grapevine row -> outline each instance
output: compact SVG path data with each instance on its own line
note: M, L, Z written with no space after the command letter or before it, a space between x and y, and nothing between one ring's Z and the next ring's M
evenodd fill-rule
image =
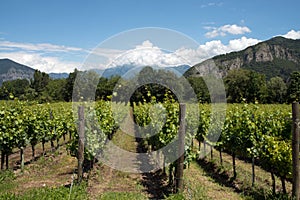
M220 156L222 156L221 152L224 151L232 155L233 163L234 179L237 175L236 172L235 159L237 156L247 160L252 160L252 164L257 163L264 169L270 172L273 180L273 193L275 190L275 180L274 175L277 175L281 180L284 192L286 192L285 185L285 180L290 180L292 173L292 158L291 135L291 108L287 105L262 105L234 104L228 106L225 121L222 129L222 133L217 143L213 144L220 152ZM207 138L207 132L211 122L209 116L210 109L208 105L202 105L200 115L200 125L196 137L201 142L210 144L210 142ZM252 183L254 186L255 176L254 171L253 172Z
M58 146L58 140L63 137L65 141L65 137L68 133L70 140L66 145L69 153L74 156L77 156L78 146L78 137L76 119L76 108L72 109L72 103L35 104L26 102L14 101L0 102L0 140L1 162L1 169L4 169L4 162L6 158L6 166L8 169L8 157L15 149L19 149L20 153L21 168L23 169L24 165L24 154L23 152L26 147L31 146L33 160L35 157L35 146L38 144L42 144L43 154L45 153L45 143L50 142L53 151L55 147L53 142L57 141ZM112 137L113 132L117 129L118 125L113 116L110 102L100 101L93 106L85 105L85 138L88 142L85 151L85 158L88 160L93 160L96 152L103 147L104 144L107 137ZM121 116L115 116L120 121L123 116L124 118L124 111ZM115 104L116 109L123 106Z
M186 124L187 124L186 137L186 142L185 163L188 164L194 156L190 146L193 136L193 131L197 131L195 138L199 141L204 144L204 148L200 149L205 151L205 145L213 146L220 151L221 158L223 151L232 155L233 161L234 179L237 176L235 162L236 156L252 162L258 164L265 170L270 172L272 176L277 175L281 179L284 191L286 191L284 182L291 179L292 171L291 129L291 117L290 106L286 105L277 105L237 104L227 105L227 109L225 121L218 121L219 118L211 115L212 105L199 104L199 121L191 114L187 113ZM151 150L157 150L165 146L177 136L179 123L178 119L179 107L175 102L166 102L158 104L154 103L134 104L134 114L136 122L142 127L142 132L147 135L143 143ZM217 142L210 140L211 136L208 134L214 134L214 125L222 127L220 136ZM163 116L164 120L156 116ZM253 185L255 179L253 173ZM275 188L275 182L272 187ZM199 127L195 128L196 124Z

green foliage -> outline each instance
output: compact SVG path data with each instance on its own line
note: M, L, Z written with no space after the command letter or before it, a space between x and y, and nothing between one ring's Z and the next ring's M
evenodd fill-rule
M174 72L166 70L156 69L148 66L142 69L139 74L134 77L129 86L134 89L137 84L141 86L135 90L133 94L130 98L131 103L134 102L150 102L155 98L157 102L163 102L165 99L165 95L169 95L174 99L181 98L175 95L172 91L176 91L178 95L179 94L183 94L189 92L184 90L184 83ZM126 92L126 87L125 90ZM126 84L126 80L125 81Z
M292 178L292 148L290 143L292 143L289 141L279 140L275 137L270 136L266 135L262 135L262 141L258 142L257 147L261 162L262 166L269 171L271 171L277 174L278 176L286 178Z
M50 80L47 86L46 85L46 90L43 92L43 96L48 96L48 101L63 101L64 99L64 95L63 97L65 85L66 84L66 80L64 79L53 79L55 80Z
M291 75L289 86L288 88L289 100L291 102L295 101L299 101L300 99L300 72L293 72Z
M66 82L65 84L63 96L64 96L64 100L68 102L72 100L72 95L74 83L77 75L79 71L75 68L74 72L70 73L67 79L66 78Z
M109 97L112 96L113 92L114 89L116 85L120 79L120 76L113 76L108 79L108 78L101 77L97 86L96 95L96 99L99 100L110 100Z
M265 76L256 72L242 69L237 69L239 70L233 70L229 71L229 72L225 79L226 89L228 100L230 102L232 102L239 103L244 101L249 102L261 101L262 103L264 100L264 92L266 87Z
M267 80L271 79L273 77L280 77L284 80L286 81L290 77L290 73L291 73L294 71L299 71L299 62L298 64L292 61L275 58L271 63L271 61L265 62L253 62L245 65L244 68L244 69L256 71L257 72L265 75Z
M69 104L65 103L51 104L39 104L35 105L25 104L27 102L11 101L9 102L1 102L0 123L0 149L4 154L9 155L12 151L13 148L23 149L29 145L35 146L38 142L42 142L43 144L48 141L52 141L56 140L60 138L67 133L71 133L75 131L75 125L72 116L72 110Z
M205 82L202 77L189 77L188 80L197 96L198 101L201 103L209 103L210 101L210 97L208 89Z
M125 104L119 103L119 104L101 100L97 102L93 106L87 103L82 105L84 106L85 134L85 159L92 161L95 157L97 152L103 149L105 143L107 139L111 139L113 135L119 127L119 123L122 122L126 115L126 110ZM72 128L71 135L72 133L72 139L67 148L72 156L77 156L78 146L78 141L79 137L77 132L75 128ZM113 116L112 107L116 110L118 110L118 115ZM65 127L68 128L69 126Z
M48 74L44 72L40 72L39 70L35 70L34 76L33 80L31 84L32 88L35 89L36 92L40 95L45 89L47 85L48 84L50 79Z
M146 140L148 144L152 146L153 150L157 150L163 147L172 141L177 135L179 123L178 117L179 111L179 105L173 102L167 102L162 104L161 103L155 104L139 104L134 106L134 112L135 120L143 130L140 130L141 133L146 134L147 139ZM166 119L162 119L158 118L159 116Z
M25 95L26 91L29 87L29 81L25 79L15 79L17 80L7 81L3 82L2 86L0 90L0 98L2 99L6 99L6 100L10 99L9 95L11 94L15 97L19 98L20 99L25 99Z
M287 106L267 105L250 105L245 104L241 105L233 105L228 108L221 139L222 149L228 152L233 152L241 157L250 159L251 157L255 157L267 171L271 171L280 177L289 178L291 174L292 167L291 150L291 114Z
M134 103L133 107L134 109L134 117L135 121L139 126L138 132L143 134L144 142L149 150L162 150L163 147L165 147L172 142L178 142L179 118L179 112L180 108L178 103L170 96L166 93L165 98L163 103L157 103L154 96L152 102L148 103ZM197 105L191 104L186 104L186 115L185 122L186 126L185 139L185 159L184 163L186 167L197 155L193 152L191 148L191 144L198 126L198 113L196 113L198 110ZM176 158L177 152L177 148L168 148L163 150L164 157L166 162L170 164L170 160L174 161L174 155Z
M281 77L273 77L267 82L267 86L268 90L267 89L268 95L267 99L268 103L274 103L279 102L277 103L282 103L286 102L287 87L285 83Z
M247 104L233 104L227 106L226 116L222 132L216 146L220 150L236 155L249 160L253 157L259 162L264 169L286 179L291 178L292 168L291 134L291 116L290 107L286 105L269 105ZM209 128L215 124L217 120L210 120L210 107L207 105L201 105L199 127L196 138L200 141L206 140L207 143L210 143L208 135Z

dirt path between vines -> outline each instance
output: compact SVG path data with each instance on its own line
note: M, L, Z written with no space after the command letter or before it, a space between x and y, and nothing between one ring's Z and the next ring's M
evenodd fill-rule
M100 196L108 192L113 192L140 193L144 195L146 199L163 199L172 194L172 190L168 185L168 176L163 174L161 170L149 173L131 173L119 171L104 165L94 170L89 181L88 191L92 197ZM186 199L193 199L197 200L202 199L242 199L240 195L234 191L234 189L226 187L216 182L210 177L206 173L196 162L193 162L188 169L184 170L184 179L185 189L183 193ZM137 153L136 157L131 157L127 152L144 153L147 151L143 147L141 139L133 137L135 131L136 131L130 119L133 116L128 116L125 122L127 127L123 127L123 131L118 131L114 136L113 140L114 144L126 151L127 153L122 153L118 155L114 155L114 151L110 152L118 161L111 161L126 166L134 165L137 167L142 166L142 162L155 163L150 157L146 159L141 160Z
M109 163L117 168L121 166L123 170L135 171L139 173L126 172L117 170L104 165L98 168L98 172L94 170L89 181L89 186L88 190L91 195L95 197L107 192L119 192L140 193L148 199L163 199L165 195L169 194L168 184L166 180L166 176L163 176L160 171L148 173L143 173L143 170L150 170L154 168L155 162L145 154L142 157L140 153L145 153L146 152L142 145L141 140L135 137L135 129L132 115L128 115L122 126L122 130L116 132L112 140L113 144L125 151L118 151L112 150L107 152L112 159L108 159ZM149 165L144 165L149 162Z

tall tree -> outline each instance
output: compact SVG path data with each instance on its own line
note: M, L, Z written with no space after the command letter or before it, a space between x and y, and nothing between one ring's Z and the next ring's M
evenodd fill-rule
M65 86L63 90L63 94L65 102L66 101L70 101L72 100L72 96L74 84L76 77L79 71L75 68L74 72L70 73L67 79L66 80Z
M300 72L296 71L298 72L295 72L291 73L288 89L288 94L290 103L291 102L296 101L300 101Z
M265 76L259 73L250 70L240 69L234 69L236 70L231 70L225 78L225 82L227 97L229 102L234 103L239 103L243 101L250 102L260 101L263 102L264 100L265 93L266 87Z
M286 101L287 87L286 83L284 81L281 77L273 77L267 82L267 86L268 90L267 91L268 95L267 100L268 103L283 103Z
M120 79L120 76L113 76L109 78L101 77L99 80L99 82L97 86L96 95L96 99L110 100L108 99L110 99L114 89L116 85Z
M197 96L198 101L202 103L207 102L205 103L210 102L210 97L208 89L205 82L202 77L189 77L188 80Z
M48 84L50 79L48 74L44 72L38 71L40 70L35 70L33 80L31 84L31 87L40 95L46 87Z
M43 96L47 96L49 100L54 101L62 101L64 100L63 91L64 93L64 88L66 83L66 79L53 79L55 80L50 80L47 86L46 85L46 90L44 91Z

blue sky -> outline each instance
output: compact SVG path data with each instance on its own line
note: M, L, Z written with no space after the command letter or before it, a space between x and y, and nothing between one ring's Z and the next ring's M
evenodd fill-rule
M203 54L194 61L199 62L214 55L243 49L248 46L275 36L280 35L295 39L300 38L300 1L260 1L256 0L248 1L228 1L222 0L218 1L212 0L208 1L194 0L181 1L175 0L109 0L105 1L61 0L44 1L34 0L2 0L1 4L0 21L0 58L9 58L26 65L48 72L70 72L76 67L80 68L89 52L106 39L121 32L132 29L146 27L160 27L178 31L194 39L199 45L199 49L194 50ZM151 40L145 40L145 44L155 47Z

